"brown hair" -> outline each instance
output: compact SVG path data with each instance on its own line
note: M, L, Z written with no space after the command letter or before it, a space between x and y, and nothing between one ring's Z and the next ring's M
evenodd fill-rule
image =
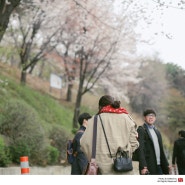
M114 108L120 108L120 106L121 102L119 101L115 101L113 97L109 95L105 95L101 97L99 101L99 108L103 108L102 107L110 105Z

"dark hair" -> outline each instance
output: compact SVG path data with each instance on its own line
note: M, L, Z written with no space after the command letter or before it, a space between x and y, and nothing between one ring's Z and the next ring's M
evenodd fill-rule
M184 130L180 130L178 134L182 137L184 137L185 139L185 131Z
M147 109L143 112L143 116L147 116L149 114L154 114L156 117L156 112L152 109Z
M91 118L92 116L88 113L85 112L85 113L80 114L78 120L79 124L82 125L85 118L87 120Z
M114 101L114 98L112 96L108 95L105 95L101 97L99 101L99 107L102 107L110 105L114 108L120 108L120 106L121 102L119 101Z

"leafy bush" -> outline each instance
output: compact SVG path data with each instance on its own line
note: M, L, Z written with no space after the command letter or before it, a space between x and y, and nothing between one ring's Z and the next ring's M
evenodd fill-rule
M0 133L5 136L9 138L9 144L13 162L19 163L19 157L25 155L29 156L30 162L37 163L37 155L41 153L41 152L45 146L44 141L44 135L43 130L40 123L41 122L37 114L32 107L31 107L23 101L12 100L8 100L10 101L6 102L2 109L2 112L0 122Z
M8 147L5 146L3 138L0 137L0 166L2 167L4 167L9 166L7 165L11 163L11 158L10 153Z
M52 146L48 146L47 150L48 156L47 160L47 164L51 165L56 164L58 163L59 153L58 149Z
M12 155L12 161L18 164L19 164L20 160L20 157L23 156L30 156L30 150L29 146L22 141L12 144L9 148L10 148L10 151Z
M59 162L62 159L66 159L66 148L67 140L71 137L73 136L69 136L65 130L60 127L53 127L49 134L49 138L51 142L51 146L52 146L58 149L59 152L60 150Z

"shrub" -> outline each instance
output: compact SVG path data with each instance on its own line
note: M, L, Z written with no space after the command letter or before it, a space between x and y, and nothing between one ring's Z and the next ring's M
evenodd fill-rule
M10 149L10 151L12 155L12 162L17 163L17 165L20 161L20 157L23 156L30 156L30 148L24 143L22 142L24 141L21 141L13 144L9 147Z
M47 160L47 164L51 165L56 164L58 163L59 153L58 149L52 146L48 146L47 149L47 155L48 153L47 158L48 156Z
M0 137L0 166L3 167L7 167L9 163L10 165L11 162L11 158L10 153L8 147L5 146L4 141L2 137Z
M19 163L19 157L25 155L29 156L30 162L33 163L37 163L37 156L39 159L39 156L41 152L45 146L44 141L44 135L43 130L40 123L41 122L35 110L23 101L11 100L9 100L3 107L0 121L0 133L5 136L9 138L9 140L8 144L10 148L11 153L13 162Z
M68 133L63 129L58 127L53 127L49 134L49 138L51 141L51 146L52 146L58 149L59 153L60 151L59 161L63 159L66 159L66 148L67 140L71 137L73 137L68 135L70 134L66 134Z

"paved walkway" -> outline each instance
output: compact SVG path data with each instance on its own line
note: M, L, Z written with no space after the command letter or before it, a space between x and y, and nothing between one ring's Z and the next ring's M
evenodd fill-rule
M30 167L30 175L70 175L71 167L70 165L66 166L62 166L63 165L59 166L55 166L39 167ZM14 167L0 168L0 175L21 175L21 169L18 165L17 167ZM135 175L139 175L138 164L138 162L133 162L134 173ZM171 175L179 174L177 170L176 174L173 168L172 171Z
M48 166L46 167L30 167L30 173L28 174L33 175L70 175L70 173L71 167L69 166ZM0 175L21 175L21 168L19 167L9 167L5 168L0 168Z

